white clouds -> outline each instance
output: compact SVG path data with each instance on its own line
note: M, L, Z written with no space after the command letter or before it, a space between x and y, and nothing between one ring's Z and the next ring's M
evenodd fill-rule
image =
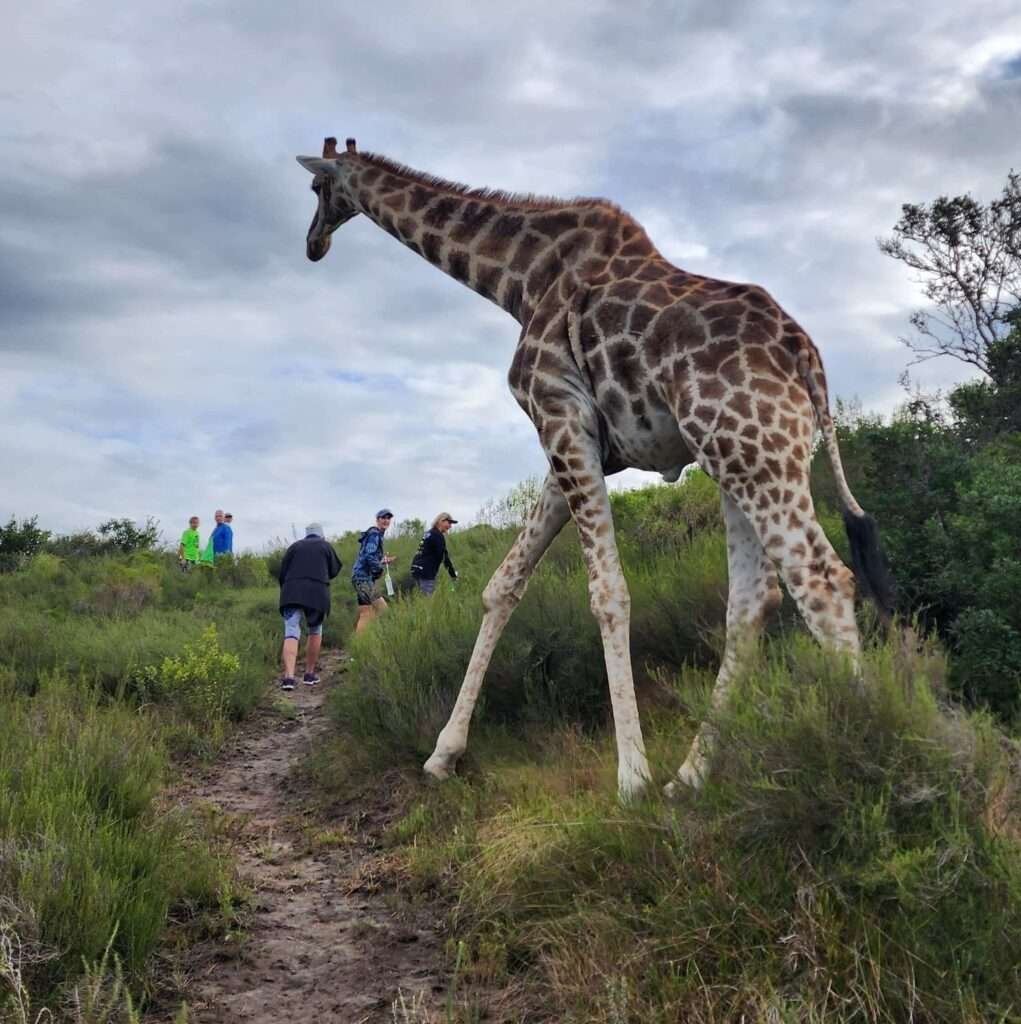
M984 198L997 190L1016 155L1009 127L1021 112L1021 83L1000 73L1021 49L1021 21L1014 4L993 0L958 8L905 2L822 9L813 4L542 4L530 0L513 6L389 4L378 13L225 2L199 7L52 4L11 13L0 85L5 175L0 188L0 484L7 509L65 531L118 515L158 515L171 535L187 514L231 506L243 542L256 545L311 517L336 530L362 525L381 502L425 519L444 506L465 513L544 465L531 426L505 389L517 328L501 311L442 276L365 221L345 226L323 264L306 264L302 240L313 210L307 176L292 160L328 134L358 136L360 146L472 184L557 194L605 194L636 213L664 253L691 270L764 283L818 340L835 395L859 395L867 408L891 408L908 352L894 343L918 297L914 285L873 244L897 219L901 203L970 189ZM924 367L921 378L947 383L957 368Z

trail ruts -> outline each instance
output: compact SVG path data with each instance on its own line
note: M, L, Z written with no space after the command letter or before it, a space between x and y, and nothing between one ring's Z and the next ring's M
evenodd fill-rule
M275 710L257 714L226 755L180 793L179 801L197 808L207 804L234 818L238 840L235 854L240 874L252 891L252 903L241 944L225 941L196 951L186 986L189 1024L218 1024L239 1021L261 1024L312 1021L375 1024L394 1020L391 1007L400 990L407 1004L415 1007L415 1021L441 1020L446 984L442 940L434 923L420 911L412 918L397 917L385 891L366 894L358 878L372 870L372 824L335 846L310 842L300 823L301 785L290 772L328 725L323 709L326 690L339 682L337 653L324 656L321 672L324 681L313 689L299 684L290 696L298 713L292 720Z

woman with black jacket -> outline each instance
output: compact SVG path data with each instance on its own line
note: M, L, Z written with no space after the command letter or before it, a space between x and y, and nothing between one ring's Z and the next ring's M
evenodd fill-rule
M435 589L437 575L441 564L445 566L452 579L457 579L457 573L447 553L445 535L457 521L451 517L449 513L441 513L434 521L431 529L426 532L411 565L412 576L420 591L426 595L431 595Z

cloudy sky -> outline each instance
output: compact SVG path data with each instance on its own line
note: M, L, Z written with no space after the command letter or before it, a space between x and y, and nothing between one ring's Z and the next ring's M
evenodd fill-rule
M56 532L91 527L112 516L157 517L174 538L193 512L209 523L217 505L234 511L240 543L256 548L315 517L332 532L367 525L380 504L424 519L445 508L468 519L483 502L545 467L533 430L505 388L517 327L507 315L429 266L362 217L345 226L321 264L306 262L303 238L314 210L308 175L293 156L318 153L323 135L356 136L361 147L469 184L557 194L609 196L642 220L663 253L690 271L763 284L809 330L823 354L832 393L884 412L896 407L909 352L897 343L918 300L918 287L874 243L896 223L901 203L968 191L984 200L998 192L1017 156L1021 111L1021 10L1015 0L847 4L783 2L484 2L345 4L42 0L42 4L5 4L0 74L0 517L34 515ZM959 377L955 364L930 363L912 372L928 388Z

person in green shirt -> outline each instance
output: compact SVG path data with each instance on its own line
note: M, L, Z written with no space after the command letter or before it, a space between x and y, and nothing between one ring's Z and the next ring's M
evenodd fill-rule
M181 567L185 571L189 570L191 566L198 563L200 558L200 539L198 531L199 519L196 515L189 518L189 527L182 534L178 551L178 556Z

